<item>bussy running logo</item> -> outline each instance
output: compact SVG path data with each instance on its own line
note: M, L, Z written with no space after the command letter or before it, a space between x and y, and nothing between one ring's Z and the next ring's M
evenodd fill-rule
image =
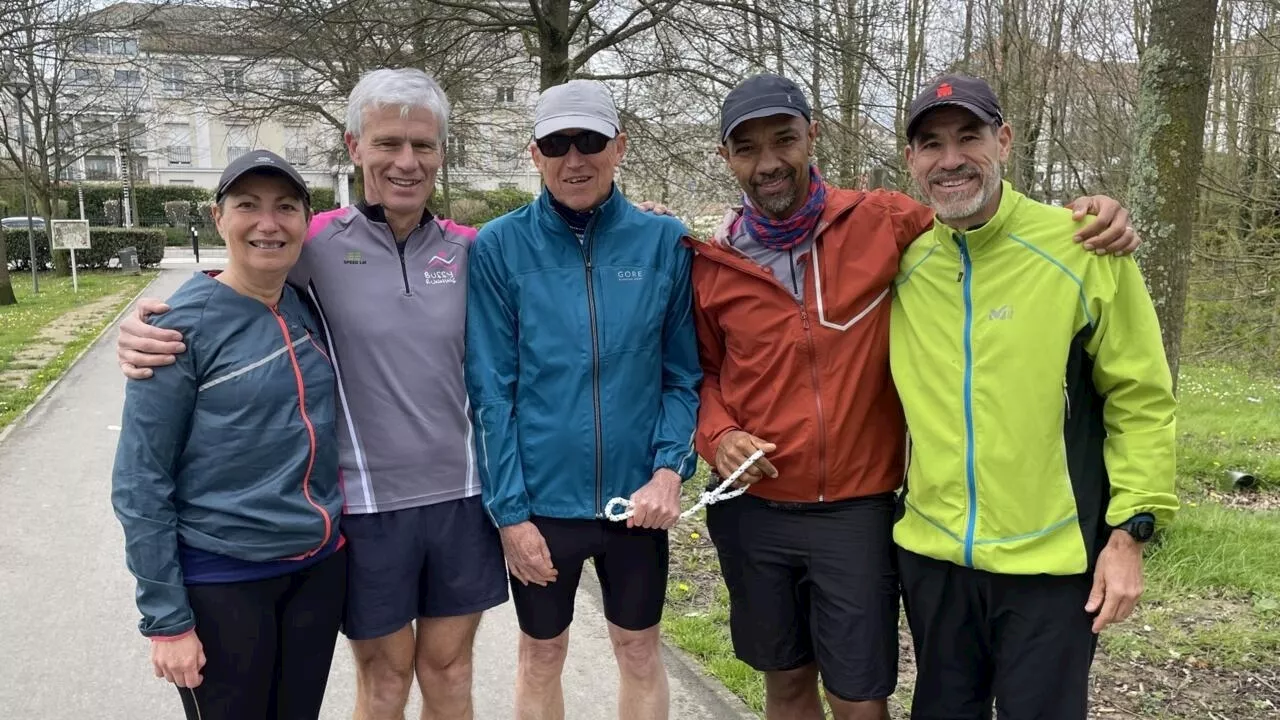
M430 259L424 273L426 285L453 284L457 282L457 270L456 255L447 256L442 253L438 253Z

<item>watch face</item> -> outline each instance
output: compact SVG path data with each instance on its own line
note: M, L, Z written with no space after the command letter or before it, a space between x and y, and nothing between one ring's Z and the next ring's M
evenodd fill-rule
M1154 523L1147 521L1140 521L1133 524L1133 535L1140 541L1147 541L1154 535Z

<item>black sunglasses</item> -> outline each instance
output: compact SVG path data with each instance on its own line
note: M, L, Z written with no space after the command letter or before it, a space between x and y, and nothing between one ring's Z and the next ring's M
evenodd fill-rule
M594 131L585 131L575 135L552 134L536 140L536 144L542 154L547 157L560 157L567 154L571 146L576 147L582 155L592 155L603 151L611 139L605 135Z

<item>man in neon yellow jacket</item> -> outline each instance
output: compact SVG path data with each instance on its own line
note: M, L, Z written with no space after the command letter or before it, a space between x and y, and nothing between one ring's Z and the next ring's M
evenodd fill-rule
M904 599L919 665L912 719L988 717L994 699L1001 718L1085 719L1089 671L1100 630L1129 616L1142 591L1142 545L1175 514L1175 400L1154 306L1133 258L1081 253L1072 238L1079 228L1070 211L1032 201L1001 180L1013 137L991 88L981 79L954 75L936 79L918 95L908 115L906 159L914 179L936 213L935 224L905 252L897 279L891 326L891 366L911 434L910 462L895 529Z

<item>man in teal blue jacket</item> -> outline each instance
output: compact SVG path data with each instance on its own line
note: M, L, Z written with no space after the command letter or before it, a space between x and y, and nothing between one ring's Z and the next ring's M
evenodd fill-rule
M475 422L484 505L501 533L521 630L515 716L563 717L560 680L578 583L585 560L594 560L621 675L619 706L636 718L668 718L668 691L658 636L668 572L668 530L678 520L681 483L693 475L697 461L692 445L701 375L691 310L691 252L682 241L687 232L679 221L637 210L614 185L614 173L627 145L612 99L603 84L576 80L547 90L536 106L532 155L547 187L536 201L484 226L470 251L465 374ZM603 510L614 496L630 499L634 513L625 523L607 520Z

